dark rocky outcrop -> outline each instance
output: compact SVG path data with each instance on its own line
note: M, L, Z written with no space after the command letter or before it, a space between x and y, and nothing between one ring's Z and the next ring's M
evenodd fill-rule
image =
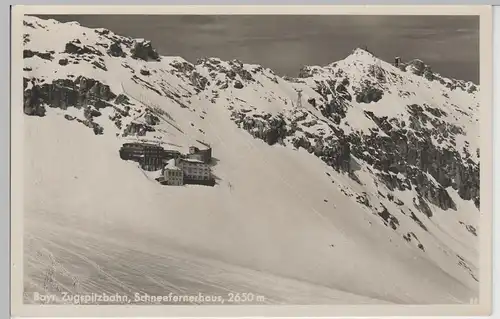
M429 206L422 197L417 197L419 198L414 198L413 201L415 208L422 212L423 213L428 217L432 217L433 215L432 211Z
M291 131L288 129L287 124L282 115L280 115L273 117L269 117L259 118L247 116L244 112L233 112L231 117L236 124L247 131L255 137L263 140L270 145L273 145L277 143L283 143L283 141L287 136L291 135Z
M323 81L319 81L315 80L316 87L313 89L319 94L320 94L325 101L328 101L328 96L334 92L336 92L335 88L336 82L336 81L329 80Z
M237 60L233 60L229 62L229 63L231 67L231 71L240 76L241 80L251 82L255 81L251 73L245 69L243 64L241 61ZM234 78L234 77L235 76L231 77Z
M144 117L145 121L148 125L156 125L160 123L160 119L155 115L150 112L147 112Z
M389 226L394 230L396 230L397 229L399 225L399 221L395 216L391 214L385 206L382 206L382 210L381 211L377 213L383 220L385 225Z
M37 56L42 59L49 60L49 61L53 59L52 53L53 55L54 51L46 52L41 52L25 49L23 52L23 58L30 58L36 56Z
M387 136L381 136L375 131L370 135L358 137L351 133L351 139L353 154L382 172L389 172L377 174L389 189L397 189L401 190L410 189L412 184L420 196L435 205L443 209L456 209L455 204L445 189L450 186L457 190L460 196L466 200L479 200L479 168L477 164L471 161L464 161L457 151L439 147L432 142L431 135L436 134L447 134L451 136L460 133L460 129L450 125L445 126L435 122L439 129L433 130L427 129L421 121L431 121L431 118L424 113L424 108L417 105L409 106L411 126L419 129L415 132L407 130L399 121L385 117L377 117L371 112L365 112L366 116L373 120L377 125ZM427 111L442 117L443 113L428 107ZM430 210L423 206L421 210L428 214ZM433 177L439 184L435 184L426 173ZM398 173L402 174L402 178L395 178Z
M471 225L468 225L461 221L459 221L460 224L465 226L466 230L472 234L472 235L477 236L477 231L475 227Z
M142 124L133 122L128 124L125 128L123 132L123 136L135 135L139 136L143 136L148 132L154 132L155 130L153 127L145 124Z
M477 233L476 228L470 225L466 225L466 229L472 234L477 237Z
M369 208L371 208L371 205L369 201L368 196L366 193L364 193L360 195L357 195L356 200L359 203Z
M157 61L161 60L159 55L153 47L151 41L136 41L131 51L131 54L132 58L136 59L140 59L146 61L150 61L152 60Z
M28 90L25 90L23 95L24 97L24 114L32 116L41 116L39 117L45 116L46 110L44 105L45 103L41 96L40 90L38 85L34 84L34 80L32 83L32 88ZM25 86L26 87L28 79L24 78Z
M242 81L236 80L234 83L234 88L238 89L242 89L244 87L242 83L240 82Z
M128 97L129 96L127 96L123 94L119 94L116 98L114 102L116 104L127 105L131 105L130 101Z
M292 143L295 148L303 148L307 150L311 148L311 142L307 139L304 137L298 137L300 138L294 137Z
M378 102L383 96L383 91L380 89L370 85L364 85L356 94L356 102L361 103L365 103Z
M39 105L46 105L53 107L64 109L71 106L79 108L84 106L91 105L97 108L101 108L111 106L106 102L115 99L116 95L112 93L108 85L105 85L98 81L80 76L73 81L69 79L63 79L55 80L51 83L33 83L32 88L24 90L24 101L25 113L32 115L39 114L43 114Z
M349 81L346 77L345 79L343 79L342 83L338 84L336 88L335 87L335 91L340 99L346 101L352 101L352 97L347 88L348 84L349 86Z
M97 61L93 61L92 64L93 66L102 70L107 71L107 69L104 63Z
M418 59L415 59L408 62L407 66L412 68L411 69L412 73L419 76L422 76L427 67L423 61Z
M323 116L328 117L326 118L331 118L335 124L339 124L341 120L342 119L346 117L347 106L343 99L337 97L333 97L330 102L329 102L323 106L320 107L320 110Z
M105 132L104 131L103 127L99 125L99 124L92 121L85 121L84 124L92 129L95 135L101 135Z
M187 75L189 75L194 71L194 67L192 64L185 62L180 62L176 61L169 64L177 70L177 71Z
M78 55L87 54L100 56L104 56L103 55L100 51L96 49L91 46L84 45L82 46L80 42L81 41L74 41L66 43L64 52L70 54L74 54Z
M418 224L423 230L428 231L427 227L423 224L419 218L415 215L413 211L410 211L410 218Z
M62 59L61 59L57 62L61 65L64 66L68 64L68 59L64 58Z
M101 116L102 114L101 112L89 106L88 106L84 108L84 113L83 111L84 116L86 119L91 120L96 117Z
M469 93L473 93L477 91L477 89L476 85L471 85L469 89L466 91Z
M117 42L113 42L109 47L109 48L107 51L107 52L110 56L117 57L126 57L126 54L122 49L121 45Z
M95 29L94 32L102 36L105 36L111 33L110 32L108 29L100 28L99 29Z
M92 116L88 113L85 114L85 118L84 120L68 115L64 115L64 118L70 121L75 121L84 125L92 129L95 135L101 135L105 132L104 131L103 127L98 124L99 123L94 122Z
M313 73L310 67L306 66L303 66L299 71L298 78L305 78L312 77L313 75Z
M209 83L208 79L199 73L195 71L194 71L191 73L190 80L193 85L194 86L200 90L204 90Z
M423 76L424 77L430 81L432 81L436 78L430 66L427 65L422 61L418 59L414 59L407 64L407 68L410 67L412 73L419 76Z
M423 251L425 251L424 247L421 243L417 237L414 232L408 232L407 234L403 235L403 238L408 242L412 242L412 238L417 244L417 247Z
M308 101L309 105L310 104L314 107L316 107L316 102L315 98L309 98Z
M121 129L122 127L122 118L125 117L129 116L129 111L127 108L125 111L118 108L115 108L115 113L109 116L109 120L113 121L115 125L118 129Z
M351 170L351 150L350 143L345 139L341 139L339 140L334 140L328 143L324 144L319 156L324 162L333 168L337 171L350 172Z
M23 26L32 28L34 29L35 27L32 23L25 21L23 21Z

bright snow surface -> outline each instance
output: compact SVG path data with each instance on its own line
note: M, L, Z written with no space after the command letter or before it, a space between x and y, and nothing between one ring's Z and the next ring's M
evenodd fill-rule
M270 146L235 125L225 104L239 100L271 113L291 109L296 95L294 87L303 87L305 98L316 93L304 83L289 83L278 77L277 83L271 80L274 75L265 69L257 77L262 84L221 91L217 103L211 103L203 91L198 95L178 77L171 74L169 63L180 58L163 57L160 62L139 62L128 57L121 60L104 56L108 71L91 69L89 64L63 66L35 57L24 60L32 70L30 76L50 80L80 74L103 81L117 94L124 92L167 110L169 118L159 124L161 129L147 135L182 151L199 139L210 141L217 163L213 170L219 181L215 187L189 185L181 187L162 186L154 180L154 174L144 172L134 163L121 160L117 150L124 141L114 136L118 130L105 114L95 120L104 127L106 134L96 137L88 127L64 119L63 115L79 111L72 108L65 111L48 107L45 118L25 116L25 169L24 256L26 301L34 299L31 292L118 293L133 296L137 291L155 295L166 295L170 292L180 295L246 293L265 296L265 303L309 304L403 303L407 304L466 303L478 294L478 284L459 263L458 254L477 276L477 240L458 221L476 225L478 212L473 203L460 199L454 190L449 191L457 205L457 211L433 209L435 214L430 220L417 211L428 230L424 230L406 215L398 215L400 227L397 233L384 225L379 217L355 201L355 195L360 193L375 194L385 187L375 185L366 165L361 164L357 173L363 185L358 184L343 174L336 173L319 159L305 151L277 145ZM77 37L85 44L102 41L93 30L73 24L60 24L27 17L28 22L46 26L37 28L26 27L32 41L25 45L32 49L63 51L65 43ZM130 72L123 68L123 60L138 71L145 66L159 70L148 81L173 92L192 94L188 108L181 108L171 100L154 94L129 80ZM418 77L422 84L409 84L404 88L419 93L418 99L441 95L422 87L427 82ZM403 230L414 232L425 248L425 252L402 238ZM42 32L57 33L62 48L43 40ZM375 104L355 107L347 119L350 123L365 117L355 115L363 107L377 108ZM398 192L407 208L412 205L413 193ZM384 203L391 211L400 209L394 204ZM353 82L362 75L353 71ZM380 112L398 112L394 110L378 108ZM313 115L318 112L303 102ZM354 64L352 56L342 62ZM466 131L474 133L476 122ZM464 116L456 120L466 126ZM469 95L454 93L458 99ZM357 63L362 63L365 57L358 57ZM366 129L361 122L358 129Z

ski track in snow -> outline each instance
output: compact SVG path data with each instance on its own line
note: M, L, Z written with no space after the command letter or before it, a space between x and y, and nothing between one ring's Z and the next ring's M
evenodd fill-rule
M199 292L203 292L208 295L219 295L227 297L229 293L253 293L258 295L265 291L265 303L270 304L293 302L321 302L321 298L310 300L308 294L315 291L323 294L324 301L341 300L348 298L354 302L369 302L371 299L320 287L316 287L288 279L268 275L258 272L229 265L213 263L208 260L199 260L195 256L177 255L175 250L167 250L167 255L148 255L151 253L138 250L132 251L133 255L122 255L127 248L113 246L119 243L112 243L103 238L96 238L99 242L99 246L94 247L98 253L91 257L87 257L88 253L87 248L80 252L83 247L97 244L87 238L79 238L74 232L71 236L73 240L83 240L81 244L68 248L54 240L31 236L30 241L36 241L43 246L46 254L52 255L52 250L63 260L72 260L72 263L88 269L87 265L92 269L92 273L81 279L78 290L62 283L70 278L75 281L70 271L64 272L56 272L51 274L52 287L39 292L52 292L56 290L82 294L93 292L120 293L133 298L133 292L144 293L155 295L167 295L172 292L180 296L185 295L195 295ZM282 281L290 291L282 291L274 287L275 283ZM99 260L114 260L111 268L99 264ZM287 300L287 295L292 292L297 300ZM141 263L131 263L127 258L140 259ZM134 282L129 279L132 274L136 274L138 282ZM44 264L34 266L29 263L29 267L40 266L42 272ZM142 286L149 288L145 291L137 288ZM304 294L297 299L296 292ZM127 270L126 277L120 270ZM69 230L58 229L64 233ZM58 238L63 234L57 233ZM44 271L47 277L48 271ZM146 281L153 285L148 285Z

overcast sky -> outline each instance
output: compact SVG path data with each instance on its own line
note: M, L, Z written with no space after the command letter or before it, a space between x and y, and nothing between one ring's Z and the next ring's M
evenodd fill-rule
M446 76L478 82L479 74L479 17L475 16L343 16L339 15L295 16L243 16L143 15L73 15L69 16L49 16L60 21L79 21L83 26L107 28L118 34L152 40L154 46L161 55L178 55L194 63L198 57L218 57L225 60L236 58L248 63L257 63L273 69L277 74L295 76L303 65L325 65L344 58L356 47L367 45L372 52L384 60L392 62L395 56L400 56L404 60L418 58L431 65L432 69Z

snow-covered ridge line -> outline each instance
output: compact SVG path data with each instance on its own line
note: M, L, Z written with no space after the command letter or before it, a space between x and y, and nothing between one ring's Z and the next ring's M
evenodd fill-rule
M132 42L151 46L151 42L143 38L134 38L118 35L107 29L101 28L90 28L81 26L79 22L62 22L52 19L45 20L34 16L25 16L25 26L29 26L41 28L48 32L60 28L61 25L71 27L76 34L80 31L93 31L98 34L107 38L120 42L126 43L129 49ZM392 64L380 60L370 52L360 48L355 48L352 52L346 59L330 63L324 66L314 66L316 65L304 66L299 72L298 79L308 77L313 73L325 73L323 72L335 73L341 65L339 63L346 65L352 62L361 62L374 65L379 65L383 64L386 67ZM429 72L436 78L445 82L441 84L450 86L454 84L460 88L469 90L477 90L479 86L469 81L450 79L431 71L429 66L425 65L420 59L414 59L407 63L402 63L398 68L404 70L408 66L411 70L409 71L416 74L425 72L427 77ZM227 67L227 62L215 57L201 58L193 64L185 60L181 57L173 56L162 56L158 55L159 58L165 58L171 61L187 62L191 65L198 64L208 61L216 64L225 63ZM264 69L263 67L257 64L251 64L243 63L237 60L233 60L232 63L239 63L247 69ZM264 68L273 75L276 75L270 68ZM292 81L296 81L297 79L289 78Z
M306 120L299 126L299 130L272 127L278 125L297 125L297 119L287 123L286 117L268 125L263 123L257 134L272 144L290 135L296 136L290 142L295 146L320 148L315 154L325 153L323 137L333 140L344 140L344 133L368 135L376 133L380 136L387 136L392 127L418 134L418 139L424 141L420 131L424 128L435 142L445 149L455 149L458 141L465 144L456 149L463 160L478 160L478 137L469 135L478 121L474 106L467 103L469 110L465 111L449 100L456 100L449 95L463 99L465 94L475 100L477 90L458 90L442 79L436 80L424 64L421 74L405 71L406 67L396 67L378 59L372 54L362 49L356 49L346 59L330 64L319 73L303 75L302 79L290 82L275 75L272 70L234 60L226 62L216 58L202 58L194 65L178 57L160 57L153 48L150 42L143 39L133 41L129 38L118 36L106 29L88 29L73 23L62 24L52 20L45 22L35 17L24 23L29 31L36 25L44 32L56 31L67 26L72 32L57 32L66 35L62 40L68 39L57 65L52 63L54 50L44 52L25 50L26 61L35 63L38 68L26 67L26 72L38 74L37 81L45 82L45 77L53 73L73 71L65 76L75 79L74 71L83 72L82 64L90 64L94 78L103 83L101 89L93 87L90 92L106 89L101 94L109 102L105 91L124 93L137 100L131 92L123 92L125 86L139 86L161 97L166 97L183 108L188 108L193 96L208 99L215 104L227 93L228 108L248 130L255 125L255 120L247 121L249 114L266 120L271 116L288 114L306 99L305 112L298 120ZM142 115L140 109L132 109L134 119L125 129L124 135L140 130L154 131L143 124L137 125L137 119ZM30 38L43 39L44 36L30 37L28 33L25 39L27 49L36 45ZM113 66L114 74L121 73L118 83L113 76L111 83L107 68ZM294 101L289 95L304 92L301 99ZM58 70L45 72L39 66L53 69L55 65ZM351 124L350 118L358 122L364 118L360 126ZM121 119L117 118L116 126L121 129ZM79 85L81 91L82 84L77 84L79 77L71 86ZM249 99L237 96L250 94ZM41 113L30 109L28 113ZM276 107L277 97L281 105ZM410 68L415 69L415 65L411 63ZM100 101L104 106L110 103ZM95 131L97 124L91 124ZM407 105L406 111L401 102ZM258 101L251 102L256 97Z

